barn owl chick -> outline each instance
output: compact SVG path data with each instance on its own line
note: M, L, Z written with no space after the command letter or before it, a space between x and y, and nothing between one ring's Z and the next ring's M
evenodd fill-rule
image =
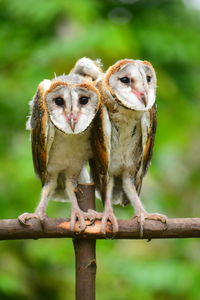
M113 224L113 231L117 232L118 228L117 221L113 213L112 202L124 205L131 203L135 209L135 213L141 226L140 225L141 237L143 233L143 227L145 219L153 219L166 222L166 218L164 215L147 213L140 200L139 195L141 189L143 177L147 171L151 159L156 128L156 109L155 105L156 91L156 75L152 66L149 62L137 60L125 59L119 61L108 69L101 83L101 91L108 111L109 117L102 111L98 111L101 120L96 128L96 134L94 140L94 144L98 150L94 167L97 179L100 184L101 192L105 202L104 216L102 222L102 232L106 233L106 224L109 219Z
M40 202L33 214L25 213L19 216L19 221L24 223L31 218L39 218L42 222L46 216L45 210L50 197L56 197L57 190L64 190L66 196L72 202L71 219L70 227L73 231L77 218L80 224L80 230L84 230L86 226L85 221L86 214L79 207L75 193L75 189L77 185L79 176L84 165L92 156L92 151L90 143L91 129L91 124L98 110L100 103L100 95L97 89L93 85L88 83L81 77L77 75L69 75L67 76L59 76L52 80L44 80L39 85L36 93L31 104L31 115L28 122L31 133L32 149L33 161L36 173L39 177L42 183L42 189Z

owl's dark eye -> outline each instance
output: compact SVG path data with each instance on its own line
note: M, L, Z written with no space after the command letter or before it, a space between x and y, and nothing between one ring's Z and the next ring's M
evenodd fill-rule
M63 106L64 104L64 99L62 97L58 97L54 99L56 105L59 106Z
M130 79L127 77L121 77L123 78L119 78L119 79L121 82L127 84L125 83L130 83Z
M82 105L86 105L88 103L89 97L85 96L81 96L79 99L79 103Z
M148 75L146 77L148 83L151 81L152 77Z

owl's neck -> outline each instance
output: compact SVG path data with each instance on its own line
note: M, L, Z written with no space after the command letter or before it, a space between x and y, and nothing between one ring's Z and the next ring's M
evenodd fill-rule
M128 109L127 109L123 107L118 104L117 105L117 109L113 112L109 111L110 118L112 122L122 122L126 123L130 121L131 120L140 121L142 117L145 112L141 111L136 111Z
M70 139L86 138L90 136L91 132L91 123L85 130L79 133L66 133L59 129L60 128L55 127L55 131L57 135L62 137L63 139L67 138L68 139L72 138Z

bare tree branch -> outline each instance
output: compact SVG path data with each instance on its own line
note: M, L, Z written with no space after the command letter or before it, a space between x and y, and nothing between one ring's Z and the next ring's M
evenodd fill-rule
M65 219L50 218L45 221L44 229L36 218L29 221L29 226L21 225L17 219L0 220L0 240L28 239L51 238L80 238L99 239L106 238L100 232L100 226L101 222L97 220L94 224L90 225L88 220L88 225L85 231L80 234L78 224L76 224L75 233L70 231L69 226L69 220ZM158 221L154 221L146 220L144 228L144 239L149 239L156 238L154 239L167 238L185 238L200 237L200 218L180 218L176 219L168 219L167 226ZM114 237L112 233L112 228L109 223L107 227L107 237L118 239L139 239L139 226L136 218L129 220L119 220L119 231Z
M75 256L76 274L76 300L95 300L96 276L97 267L96 264L96 239L84 239L74 238L73 243ZM90 209L95 209L95 184L79 184L76 193L77 198L79 206L82 210L87 212L89 208Z

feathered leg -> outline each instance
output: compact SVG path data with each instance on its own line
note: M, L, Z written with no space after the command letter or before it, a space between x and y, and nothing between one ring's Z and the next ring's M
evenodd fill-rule
M78 218L79 223L80 231L84 231L86 227L85 217L85 213L81 210L78 204L77 198L75 192L75 188L72 179L67 179L66 182L66 191L70 200L72 204L70 220L70 230L73 231L74 231L75 227L75 224Z
M102 219L102 216L103 214L92 209L87 209L89 210L85 213L84 211L84 217L90 221L90 224L93 224L97 219L100 220ZM84 165L79 176L78 183L85 184L91 183L92 181L86 165ZM81 189L82 188L78 187L79 191L82 193Z
M110 177L108 182L106 191L105 200L105 204L102 221L101 227L101 231L105 236L106 232L107 221L110 221L112 225L113 229L113 233L117 233L118 231L118 224L117 219L114 214L112 206L112 200L111 202L112 196L113 187L114 181L112 177Z
M167 222L167 218L165 215L154 213L156 214L147 213L142 204L140 199L138 195L135 187L133 183L129 174L125 174L123 177L123 188L130 202L134 208L135 210L135 216L137 216L139 224L140 224L140 236L142 239L143 235L143 231L145 220L146 219L161 221L162 223L166 223Z
M46 209L49 199L51 196L56 187L57 183L57 177L54 173L54 175L48 176L48 178L45 184L42 189L41 195L41 199L34 213L28 213L26 212L19 216L18 219L21 223L27 225L26 223L29 219L36 218L40 220L43 225L45 218L47 218L46 211Z
M73 181L69 179L69 180L66 181L66 191L72 203L71 219L71 223L70 226L71 230L74 230L76 221L78 218L80 225L80 231L83 231L86 227L85 219L86 220L87 218L90 222L90 225L94 223L96 219L100 219L102 218L102 214L90 209L86 212L84 212L80 209L78 204L76 195L74 191L74 188ZM91 178L86 165L84 165L81 171L79 176L78 183L85 184L91 183ZM80 187L78 187L79 191L82 192Z

